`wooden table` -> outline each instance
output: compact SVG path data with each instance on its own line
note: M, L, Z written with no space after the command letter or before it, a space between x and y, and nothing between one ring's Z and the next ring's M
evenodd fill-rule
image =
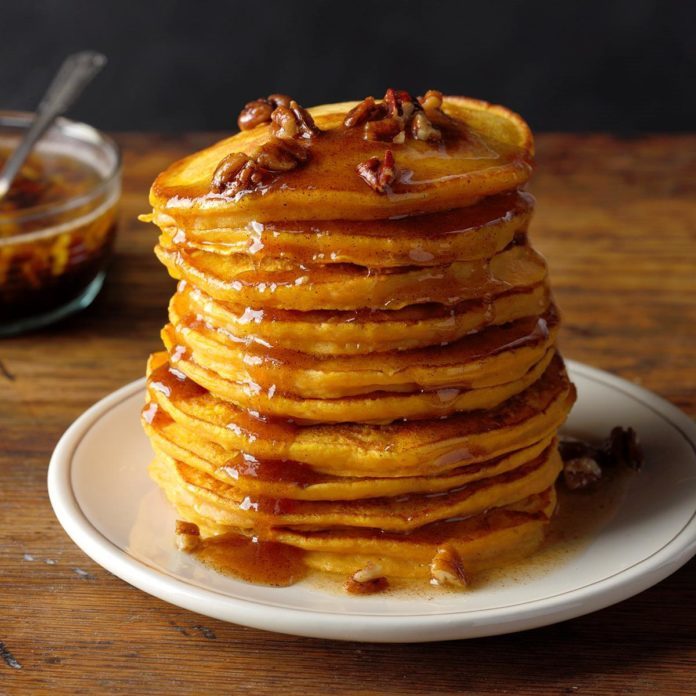
M136 214L145 211L148 183L168 162L213 140L211 135L164 137L132 133L119 138L125 153L124 192L117 254L103 293L89 310L51 329L0 342L0 694L71 693L399 694L679 694L696 693L696 563L691 563L654 588L609 609L562 624L519 634L465 642L401 645L342 643L284 636L230 625L176 608L136 590L93 563L67 537L52 514L45 483L49 455L62 432L87 406L116 388L142 375L147 354L160 346L158 335L173 284L151 253L156 231L136 221ZM626 140L603 136L546 135L538 139L538 170L532 188L539 201L532 237L550 261L557 298L565 316L562 343L566 355L614 372L657 392L696 417L696 136L655 136Z

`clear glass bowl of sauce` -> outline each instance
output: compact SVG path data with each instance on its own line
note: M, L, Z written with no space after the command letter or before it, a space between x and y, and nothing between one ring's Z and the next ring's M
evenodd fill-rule
M113 141L88 125L60 118L41 139L15 179L8 194L0 200L0 336L10 335L51 323L88 306L100 291L115 237L117 204L120 195L121 163L119 150ZM0 111L0 167L17 145L31 123L32 115L27 113Z

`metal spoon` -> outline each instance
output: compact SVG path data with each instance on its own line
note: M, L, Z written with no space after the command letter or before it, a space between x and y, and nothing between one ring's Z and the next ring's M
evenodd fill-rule
M65 112L79 96L87 85L108 61L103 54L92 51L83 51L68 56L59 69L38 107L31 125L23 139L7 161L0 173L0 200L6 195L15 177L38 140L52 124L56 117Z

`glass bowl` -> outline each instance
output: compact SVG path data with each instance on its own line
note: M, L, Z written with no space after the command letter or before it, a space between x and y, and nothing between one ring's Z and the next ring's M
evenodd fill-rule
M51 323L88 306L97 295L103 283L107 263L111 255L116 231L116 211L121 182L121 159L119 149L111 139L86 124L60 118L38 143L6 198L0 201L0 336L10 335ZM33 115L21 112L0 111L0 157L14 149L30 125Z

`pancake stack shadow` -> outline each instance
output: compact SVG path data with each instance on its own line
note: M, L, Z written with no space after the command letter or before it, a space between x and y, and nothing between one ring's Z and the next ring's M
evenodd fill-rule
M304 199L303 219L294 218L290 199L287 220L263 219L263 195L242 223L230 222L229 212L249 197L211 198L223 214L202 220L167 207L174 195L154 197L154 221L162 228L156 255L179 282L162 335L165 351L150 356L147 399L142 422L156 454L150 470L184 521L195 524L203 540L197 547L201 557L248 580L289 585L309 568L353 579L351 587L384 588L383 579L410 578L464 587L472 574L531 553L540 545L556 504L554 484L561 467L555 437L576 397L556 348L559 319L549 290L546 264L527 241L534 200L522 188L526 176L500 177L460 208L438 203L430 172L433 205L413 204L410 214L361 215L359 219L331 219L327 199ZM321 129L302 176L325 164L333 135L347 138L345 157L358 192L364 184L353 170L364 154L336 118L345 114L345 106L314 116ZM483 159L466 154L475 140L470 134L466 145L451 146L441 165L443 179L468 168L460 185L467 194L472 168ZM476 112L469 122L454 106L452 110L490 151L502 136ZM229 141L205 155L202 179L210 179L210 165L232 148ZM269 187L268 200L293 189L291 173L283 190ZM385 195L383 201L398 200L407 179ZM406 153L427 154L423 143L407 144Z

